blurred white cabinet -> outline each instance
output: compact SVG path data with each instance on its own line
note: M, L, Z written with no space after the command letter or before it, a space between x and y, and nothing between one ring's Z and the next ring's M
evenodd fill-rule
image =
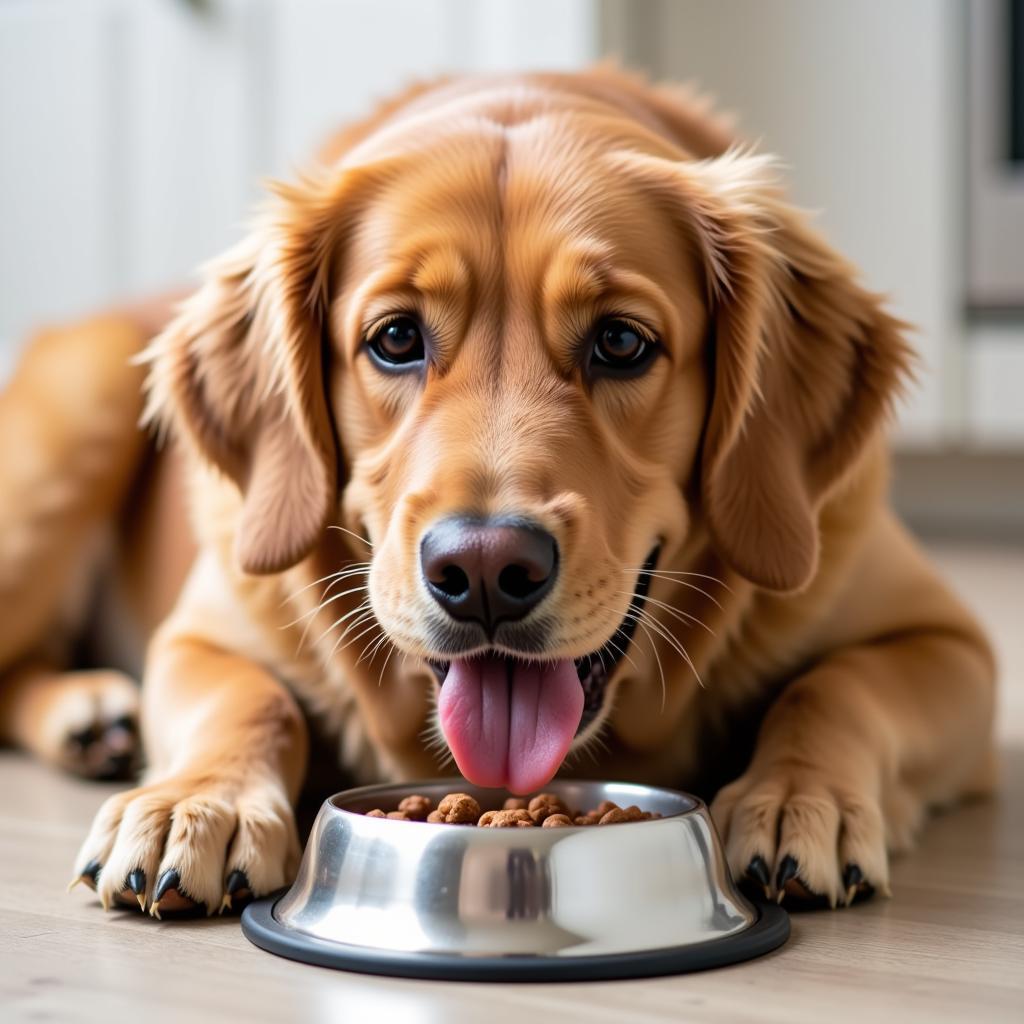
M460 70L583 66L598 55L598 6L593 0L46 0L1 0L0 5L0 377L19 340L34 326L96 307L113 299L179 283L238 236L264 176L291 174L333 128L412 80Z
M111 26L106 10L90 4L43 2L0 4L0 339L9 340L37 317L82 308L109 292L118 258L116 238L110 229L109 212L115 201L116 156L111 144L117 133L111 99L116 86L109 73Z

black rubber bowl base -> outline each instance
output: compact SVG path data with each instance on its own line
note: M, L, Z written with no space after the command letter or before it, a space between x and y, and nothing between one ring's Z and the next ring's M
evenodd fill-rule
M415 952L397 952L330 942L298 933L281 925L272 914L278 895L250 904L242 914L242 931L254 945L282 957L314 965L368 974L451 981L538 982L590 981L647 977L687 973L730 965L761 956L783 945L791 934L788 914L773 902L757 902L758 920L745 931L703 943L636 952L587 956L533 956L475 957Z

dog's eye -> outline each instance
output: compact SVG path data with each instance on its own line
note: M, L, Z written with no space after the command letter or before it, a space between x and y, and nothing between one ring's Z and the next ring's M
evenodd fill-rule
M628 321L614 318L600 321L594 330L589 369L591 373L609 375L634 375L644 370L657 352L657 344L636 325Z
M385 368L403 367L422 362L424 358L424 343L421 329L415 320L405 315L390 320L374 331L367 341L367 348L378 364Z

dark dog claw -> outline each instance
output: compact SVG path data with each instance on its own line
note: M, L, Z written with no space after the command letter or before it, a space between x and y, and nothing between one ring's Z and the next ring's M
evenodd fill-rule
M762 856L758 854L753 857L746 869L746 874L751 878L758 882L766 891L770 885L770 870L766 862Z
M780 904L785 896L785 884L795 879L799 882L800 865L792 854L787 853L782 859L775 876L775 887L779 892L775 898Z
M233 907L233 899L237 897L245 900L252 895L252 888L245 872L239 869L235 869L228 875L225 885L225 892L220 910L221 913Z
M137 868L129 872L126 881L128 886L138 899L140 908L145 909L146 879L145 873L141 868Z
M157 883L154 893L154 904L160 901L163 896L172 889L177 890L180 884L180 877L179 872L175 869L168 869L160 877Z
M780 864L776 879L776 887L781 888L789 881L798 875L798 863L793 856L787 854Z
M161 910L174 912L178 916L206 916L206 903L194 901L182 887L179 871L175 869L168 869L158 879L149 913L161 920ZM162 900L164 905L161 909Z
M845 891L847 905L853 903L856 898L861 897L868 898L874 894L874 888L866 879L858 864L850 862L845 866L843 873L843 883Z
M101 863L96 859L92 859L83 867L81 871L68 885L68 893L79 883L85 883L91 888L95 890L101 870Z
M864 876L858 864L850 863L845 866L843 877L843 884L846 889L859 886L864 880Z
M251 886L245 873L241 870L236 869L231 872L226 881L226 890L229 895L234 895L244 889L251 889Z

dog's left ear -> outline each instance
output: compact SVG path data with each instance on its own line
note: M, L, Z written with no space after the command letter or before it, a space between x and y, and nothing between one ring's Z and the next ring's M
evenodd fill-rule
M777 591L795 591L807 585L816 571L819 556L818 513L822 503L852 470L883 422L914 358L902 335L907 326L884 311L881 298L858 285L856 271L807 225L805 215L784 201L771 176L771 158L730 152L705 161L675 161L632 154L619 159L663 195L672 214L681 222L705 279L710 315L709 362L714 383L701 456L700 501L714 544L728 563L752 582Z
M249 574L278 572L302 559L320 538L337 499L339 457L326 393L325 364L328 287L332 260L357 187L340 177L328 184L309 179L299 186L279 186L247 238L204 269L204 282L142 356L149 365L147 420L169 428L203 459L233 479L242 496L242 511L235 539L235 557L241 569Z

